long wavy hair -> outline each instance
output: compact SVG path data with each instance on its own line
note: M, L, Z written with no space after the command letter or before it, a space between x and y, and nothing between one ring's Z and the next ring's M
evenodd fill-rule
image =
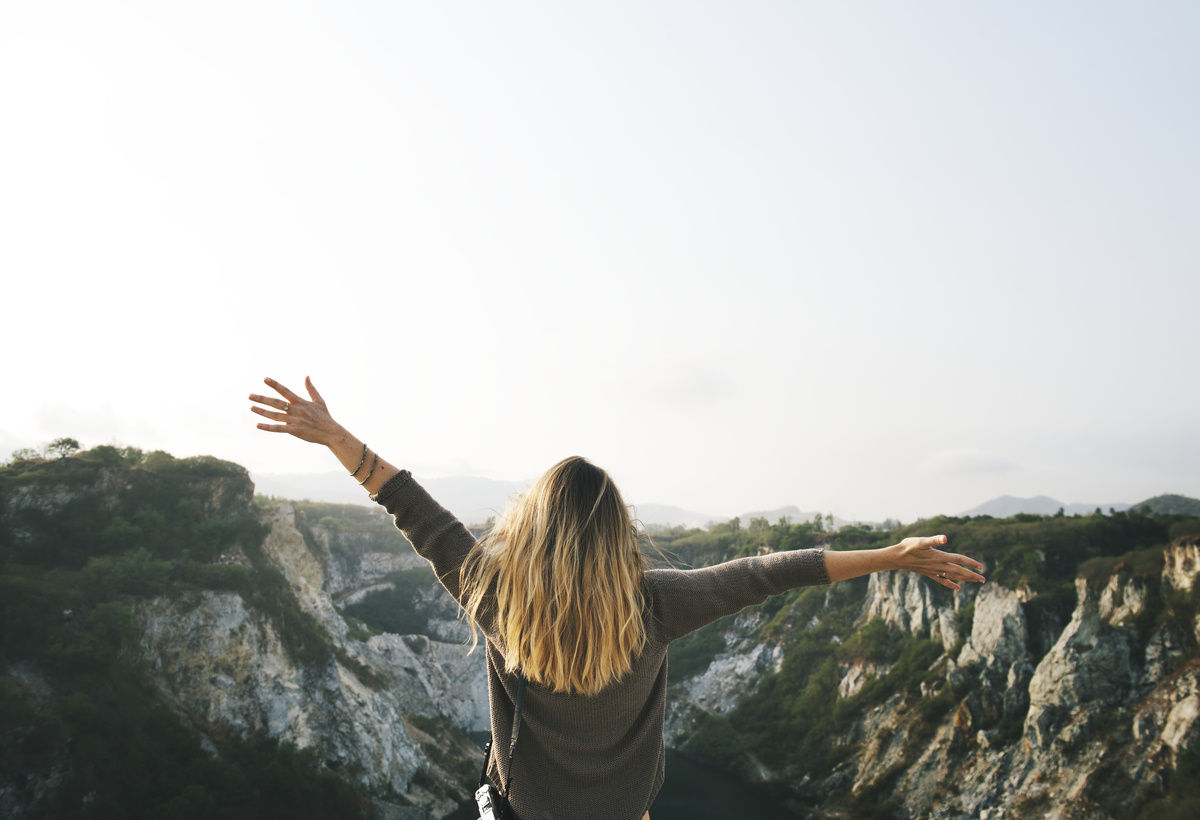
M594 695L629 672L647 640L642 614L646 597L644 574L647 565L639 548L638 532L617 488L605 471L578 456L565 459L546 472L530 489L512 501L499 523L475 545L461 568L461 585L466 616L473 628L480 620L494 618L507 671L559 692Z

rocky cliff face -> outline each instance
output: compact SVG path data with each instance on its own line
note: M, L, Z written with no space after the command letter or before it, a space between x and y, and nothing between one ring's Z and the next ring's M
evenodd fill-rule
M341 614L343 605L387 584L390 574L426 565L385 521L372 519L367 526L310 524L296 506L282 501L263 511L253 507L253 486L238 466L206 459L177 460L159 453L136 467L68 461L35 465L39 472L8 482L0 496L0 541L7 551L1 558L18 563L44 559L49 573L58 555L80 568L98 553L107 564L91 576L96 584L119 570L128 574L105 595L133 611L134 639L125 641L126 674L140 674L169 709L199 734L205 747L217 755L223 738L263 735L315 752L324 765L374 797L378 817L408 820L443 817L470 797L480 754L468 733L488 729L486 669L482 651L468 656L465 625L456 620L457 606L435 582L414 603L428 627L417 634L373 634ZM0 816L47 817L65 784L81 779L70 771L67 734L52 755L32 756L44 770L9 771L10 755L0 762ZM63 697L33 661L22 660L0 664L2 690L51 710ZM215 577L233 565L243 567L242 582L209 588L195 578ZM8 739L32 731L3 708ZM257 531L258 522L270 528L261 545L231 533ZM225 539L219 550L203 552L216 536ZM170 471L169 479L144 465L156 463ZM78 614L66 638L84 626ZM60 617L70 626L73 613L65 609Z
M469 796L463 772L477 762L477 750L464 733L488 728L485 666L481 653L469 654L462 642L443 642L421 635L376 635L356 641L333 600L376 585L387 573L423 562L418 556L371 551L371 538L342 538L342 550L330 552L328 534L314 534L291 503L279 502L262 514L271 528L262 551L287 580L300 606L330 637L338 653L316 668L297 664L288 653L275 624L236 593L202 592L171 598L152 598L136 607L141 631L139 650L164 698L197 725L246 735L260 731L303 748L315 748L332 769L355 773L354 779L377 794L402 796L403 801L441 817ZM444 606L455 606L441 588L430 595ZM429 726L440 722L445 730L433 737ZM359 548L345 549L346 539ZM229 554L226 561L244 560Z
M931 639L945 649L921 684L920 693L895 692L850 721L826 753L834 765L823 771L772 770L749 752L738 768L753 778L783 784L796 793L818 795L814 803L792 805L799 814L812 817L843 817L845 808L822 810L820 796L838 793L871 794L888 816L925 818L1121 818L1134 816L1147 799L1163 796L1181 756L1200 736L1200 660L1195 659L1200 619L1178 596L1192 589L1200 563L1195 539L1182 539L1168 546L1161 577L1143 577L1121 564L1107 576L1076 581L1077 605L1065 625L1039 615L1028 591L987 584L950 596L913 575L886 572L870 578L857 623L880 617L898 639L909 636ZM704 715L725 715L763 695L759 688L784 648L744 616L725 634L726 646L704 672L675 685L668 720L668 741L684 750ZM838 698L849 699L869 681L887 674L889 666L861 660L839 666ZM940 693L947 705L942 714L921 705ZM959 634L961 615L974 610L968 634ZM1040 633L1057 629L1052 641Z
M790 808L806 817L1095 818L1131 818L1147 800L1169 793L1179 763L1200 748L1200 601L1196 581L1200 558L1196 536L1173 541L1151 574L1137 561L1087 573L1055 597L993 583L952 594L910 574L883 573L740 614L722 625L684 667L698 671L673 684L666 727L668 745L706 757L733 748L724 762L749 779L776 784L794 797ZM129 651L162 700L217 751L223 738L261 733L315 751L326 766L375 795L379 816L412 820L444 816L467 796L479 759L466 733L488 728L483 654L467 655L456 605L436 583L417 588L405 604L420 614L412 634L371 634L343 610L375 591L400 588L408 571L425 564L376 520L360 526L309 521L297 506L282 502L254 514L271 529L261 546L231 547L198 563L242 566L256 582L277 579L276 589L202 586L193 575L137 592L154 572L169 574L193 559L158 542L134 562L117 596L134 609L138 635ZM0 503L0 535L10 555L30 556L57 543L37 527L87 503L93 511L117 508L136 482L153 481L152 473L104 468L91 484L12 483ZM222 524L252 511L252 487L244 476L178 477L175 496L161 509ZM42 816L69 779L68 739L14 779L0 769L0 816ZM48 710L61 699L47 670L23 659L0 669L0 686ZM145 544L163 521L127 505L103 532L61 530L76 556L89 556L89 539L139 532ZM85 630L81 614L40 608L31 592L25 604L43 619L72 625L53 633L61 656ZM803 742L774 730L801 717L823 744L799 766L787 748ZM792 712L767 710L794 681L807 681L827 699L791 701ZM28 729L1 708L7 741ZM197 550L205 544L199 524L185 534ZM133 554L111 543L105 559ZM26 579L16 574L7 590L26 590ZM804 645L805 635L820 635L825 646ZM741 748L739 732L761 745Z

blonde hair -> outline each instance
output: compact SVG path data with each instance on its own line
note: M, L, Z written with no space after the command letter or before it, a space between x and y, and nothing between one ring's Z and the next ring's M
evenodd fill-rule
M494 618L507 673L521 672L530 681L562 693L594 695L629 672L647 640L642 610L646 599L644 576L646 565L639 548L638 531L615 485L604 471L578 456L565 459L546 472L530 489L512 502L499 523L475 545L461 568L461 584L466 615L473 628L483 613Z

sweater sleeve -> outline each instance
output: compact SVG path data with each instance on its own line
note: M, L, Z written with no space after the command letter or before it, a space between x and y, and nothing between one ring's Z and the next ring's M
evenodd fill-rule
M392 517L396 526L410 542L418 554L430 562L440 582L461 605L460 570L476 539L453 514L441 506L412 477L408 470L402 470L386 482L372 499L383 506Z
M653 607L666 641L672 641L724 616L735 613L747 606L761 603L770 597L797 587L830 583L825 566L824 551L820 549L808 549L742 558L709 567L691 570L659 569L648 572Z

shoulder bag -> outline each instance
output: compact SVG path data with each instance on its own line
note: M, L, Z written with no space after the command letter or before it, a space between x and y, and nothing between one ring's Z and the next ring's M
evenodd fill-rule
M509 803L508 796L511 792L512 762L518 738L526 686L526 678L521 674L516 697L513 729L509 749L508 775L501 790L487 782L487 774L493 740L488 740L483 753L484 759L478 786L475 796L479 811L480 820L518 820Z

